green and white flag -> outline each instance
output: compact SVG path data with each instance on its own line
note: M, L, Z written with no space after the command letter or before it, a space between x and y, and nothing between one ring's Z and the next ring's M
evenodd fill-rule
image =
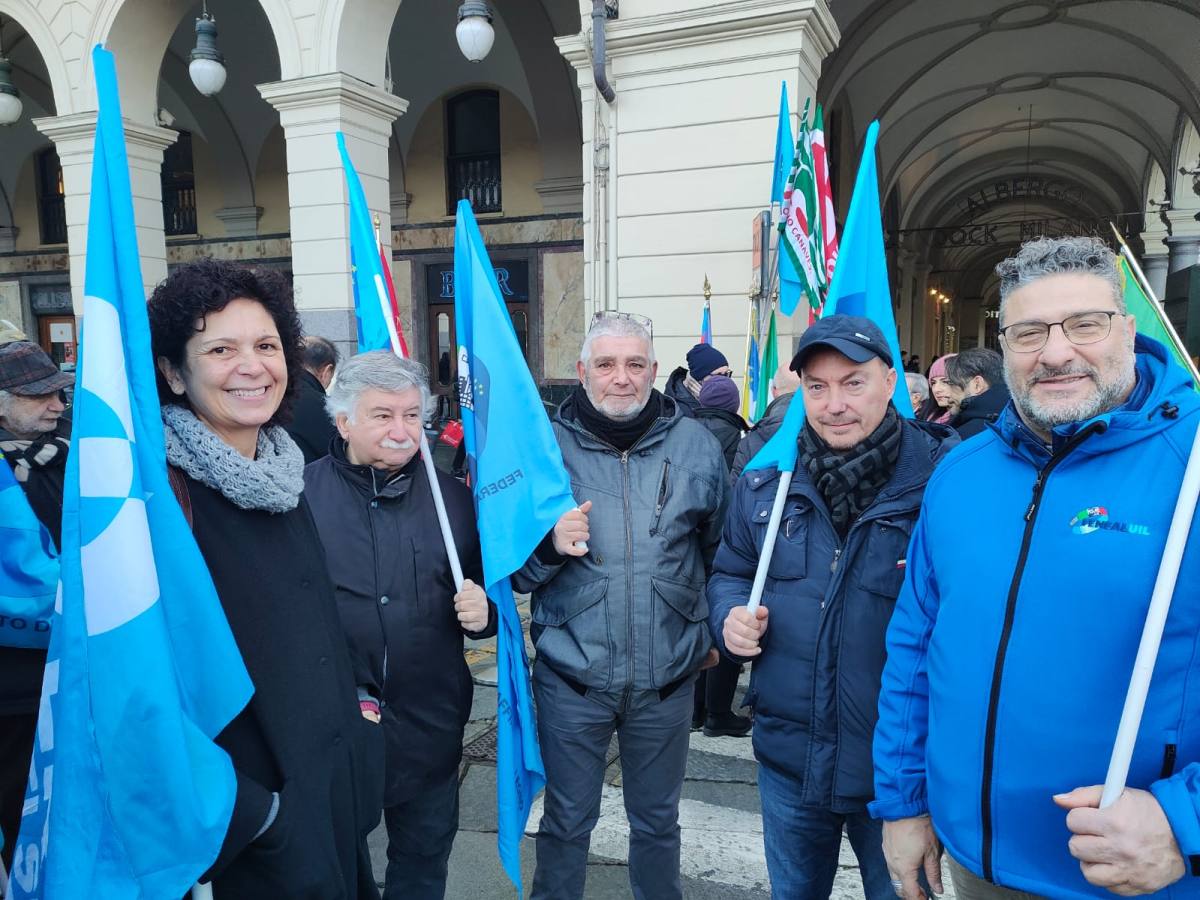
M812 151L812 137L808 121L809 102L807 100L796 146L796 154L785 191L780 225L781 251L787 253L800 277L803 290L812 309L819 309L822 301L821 297L825 284L825 270L823 246L821 235L816 176Z

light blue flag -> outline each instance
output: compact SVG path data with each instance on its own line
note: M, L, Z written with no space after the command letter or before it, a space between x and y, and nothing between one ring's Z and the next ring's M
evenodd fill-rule
M519 844L535 794L545 785L545 775L536 733L524 639L509 580L563 514L576 506L554 432L524 359L469 202L458 201L454 250L455 308L458 351L458 390L471 483L475 500L487 593L500 613L497 643L498 670L497 767L499 857L511 881L521 890Z
M378 246L364 192L347 150L343 133L337 132L337 144L343 163L349 198L349 218L353 289L357 326L358 352L393 349L390 333L383 309L390 309L390 299L388 295Z
M787 179L790 173L796 150L792 132L786 82L781 85L780 107L778 122L770 203L782 204ZM798 305L802 292L802 284L791 258L780 246L776 255L778 260L779 292L780 310L786 315L791 315Z
M57 553L49 534L36 517L2 453L0 453L0 592L0 646L27 648L45 648L49 643L50 623L59 577Z
M888 342L894 361L900 359L897 333L893 316L884 249L875 152L879 122L873 121L868 129L855 187L840 244L838 261L822 317L840 313L869 318L880 328ZM805 419L802 396L797 396L790 404L779 429L746 466L746 470L774 467L782 471L793 471L798 455L797 439ZM901 415L912 418L913 412L904 375L899 370L893 400Z
M247 703L253 689L200 552L169 485L113 56L97 45L93 53L99 108L91 187L83 320L74 400L73 437L64 486L62 577L45 673L35 752L10 883L13 897L67 900L86 895L110 900L182 897L217 857L232 812L237 784L229 757L212 740Z
M868 318L882 330L897 366L897 377L893 400L900 414L911 419L914 414L905 379L898 365L901 356L888 279L883 233L876 160L876 144L879 130L878 121L873 121L867 130L862 157L845 225L840 238L838 261L826 300L823 317L835 314L847 314Z
M772 204L781 204L783 201L785 186L795 154L795 145L790 120L790 113L786 81L781 84L780 104L777 129L770 200Z

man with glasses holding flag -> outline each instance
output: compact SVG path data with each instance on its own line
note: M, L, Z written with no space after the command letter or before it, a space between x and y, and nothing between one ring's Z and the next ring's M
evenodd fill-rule
M609 742L618 735L625 807L630 821L629 875L635 899L668 900L682 897L678 811L689 740L693 683L701 666L715 659L705 623L708 608L702 589L718 545L727 499L727 470L716 438L652 386L657 370L649 321L630 314L604 313L593 318L576 367L580 384L555 413L553 425L578 507L562 516L515 579L515 588L533 592L531 635L538 653L533 678L546 780L544 813L536 840L537 864L531 897L541 900L583 898L590 834L598 819Z
M1195 896L1200 889L1200 661L1196 652L1200 613L1195 586L1200 569L1200 548L1193 523L1144 709L1125 790L1112 805L1100 810L1101 793L1176 499L1200 416L1200 396L1167 347L1140 334L1125 304L1116 258L1100 240L1080 237L1032 241L999 265L1004 376L1013 397L996 422L952 454L931 477L907 557L905 581L891 620L874 747L875 797L870 812L883 820L884 851L897 895L917 900L922 870L935 891L941 889L940 854L943 844L959 899L1039 896L1087 898L1152 893L1174 884L1172 896Z

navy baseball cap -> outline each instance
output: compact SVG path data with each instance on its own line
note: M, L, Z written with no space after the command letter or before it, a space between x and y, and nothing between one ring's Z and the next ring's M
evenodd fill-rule
M807 356L816 348L827 348L835 350L856 363L864 363L877 356L890 368L894 366L892 355L882 331L869 319L850 315L836 314L818 320L805 331L799 342L796 353L790 365L791 370L799 373Z

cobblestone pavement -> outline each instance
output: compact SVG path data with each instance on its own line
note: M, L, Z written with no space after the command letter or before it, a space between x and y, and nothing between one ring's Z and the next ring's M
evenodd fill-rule
M768 900L770 894L762 843L762 829L756 772L749 738L708 738L693 732L680 809L684 894L690 900ZM452 900L513 900L515 892L501 869L496 852L495 762L480 758L494 729L496 705L494 640L468 646L466 657L475 681L475 701L463 741L468 753L460 770L460 829L451 858L447 896ZM619 761L615 741L610 751L600 818L592 837L586 892L587 900L617 900L631 897L627 868L628 827L622 805ZM859 900L863 895L854 856L844 842L833 894L834 900ZM532 836L542 815L540 797L535 803L521 848L522 875L527 894L532 880L534 859ZM377 879L382 886L385 864L386 835L381 826L371 837L371 848ZM527 601L517 607L527 627ZM947 879L947 898L954 898Z

